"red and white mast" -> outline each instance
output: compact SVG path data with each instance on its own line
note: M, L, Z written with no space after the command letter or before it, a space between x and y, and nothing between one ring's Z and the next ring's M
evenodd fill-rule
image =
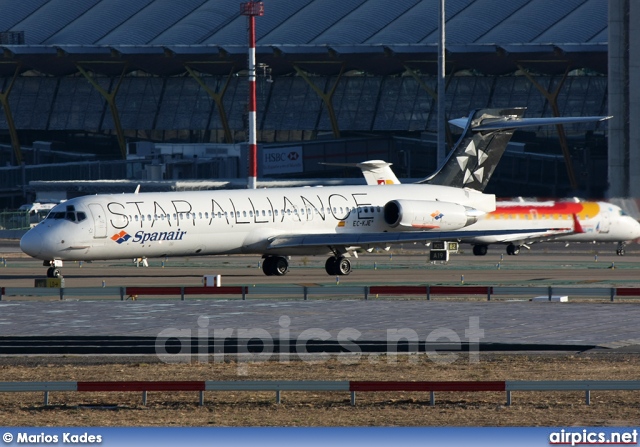
M255 29L255 16L264 16L264 3L251 1L246 3L241 3L241 14L248 16L249 45L248 52L248 66L249 98L248 102L249 148L248 177L247 189L255 189L257 182L257 121L256 80Z

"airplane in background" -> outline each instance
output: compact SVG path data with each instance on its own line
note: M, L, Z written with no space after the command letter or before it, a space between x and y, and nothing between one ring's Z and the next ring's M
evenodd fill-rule
M454 237L475 237L541 231L529 229L465 231L481 216L495 210L495 196L481 193L516 127L591 121L601 117L524 119L522 108L479 110L454 123L463 127L464 132L442 168L424 184L409 184L380 188L370 185L183 192L139 193L85 196L71 199L53 208L45 220L24 235L20 243L21 249L30 256L43 260L49 277L58 277L64 261L78 261L223 254L257 254L263 257L262 270L267 275L285 275L288 270L288 255L330 254L324 267L329 275L345 275L351 272L350 256L358 249L389 248L391 244L450 239ZM572 226L553 230L560 233L573 231Z
M543 202L529 201L497 202L496 210L487 214L469 229L477 230L502 228L506 230L525 227L532 228L548 228L568 223L577 218L578 226L571 234L557 234L546 236L539 234L499 235L465 238L461 241L473 244L473 255L486 256L489 244L507 244L506 251L507 255L518 255L522 246L528 249L530 244L543 241L566 242L585 242L589 243L602 242L617 243L616 254L620 256L624 255L627 242L640 238L640 223L617 206L603 201L579 201L575 199L571 201L547 201Z
M541 230L528 235L523 233L517 234L496 234L471 238L453 237L460 242L473 244L473 255L486 256L489 244L507 244L506 251L508 255L518 255L522 246L528 248L532 243L545 241L562 242L585 242L589 243L604 242L617 243L616 254L620 256L624 255L627 242L640 238L640 223L615 204L599 201L580 201L576 199L557 201L526 201L521 199L517 201L497 201L495 210L481 217L468 229L483 230L511 230L526 227ZM401 184L391 169L391 163L380 160L371 160L360 163L341 165L361 168L368 185L378 185ZM562 233L556 232L544 233L543 228L556 228L569 225L573 221L573 231Z

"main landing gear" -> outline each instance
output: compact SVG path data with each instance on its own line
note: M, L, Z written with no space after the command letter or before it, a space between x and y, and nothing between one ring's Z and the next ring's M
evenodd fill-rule
M327 259L325 266L326 272L330 275L348 275L351 271L351 265L350 261L346 258L342 256L332 256Z
M270 256L263 256L262 269L265 275L270 276L282 276L289 272L289 264L286 257L268 255ZM351 263L347 258L338 255L329 257L326 262L325 265L326 272L330 275L347 275L351 273Z
M619 256L624 256L625 254L625 252L626 242L619 242L616 250L616 254Z
M488 250L488 246L486 245L480 244L482 245L474 245L473 248L473 254L476 256L482 256L486 255Z
M519 245L509 244L506 249L507 254L510 255L518 255L520 251L520 247Z
M265 275L270 276L281 276L285 275L288 271L288 261L285 257L279 256L266 256L263 258L262 269Z
M477 256L486 256L488 249L488 245L480 244L473 246L473 254ZM519 255L521 246L517 245L511 243L507 246L506 251L508 255Z

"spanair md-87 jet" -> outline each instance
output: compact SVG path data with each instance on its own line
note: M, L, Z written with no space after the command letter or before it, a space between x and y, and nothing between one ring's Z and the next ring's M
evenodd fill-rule
M225 254L254 254L263 256L262 268L265 275L285 275L288 270L288 256L328 254L325 269L329 275L345 275L351 272L350 256L358 249L386 248L396 243L442 240L455 237L475 237L493 235L494 231L464 231L466 227L476 222L479 217L495 210L495 196L482 193L475 189L489 178L514 130L519 127L563 122L592 121L597 118L522 119L523 109L483 109L456 123L464 127L464 131L451 155L435 177L445 182L462 182L463 187L423 184L393 185L383 188L374 185L179 192L139 193L85 196L71 199L55 207L43 222L27 232L20 241L21 249L30 256L43 260L49 277L58 277L64 261L78 261ZM459 156L460 151L468 155L464 163ZM531 229L519 229L506 233L522 233ZM570 227L555 231L571 231Z

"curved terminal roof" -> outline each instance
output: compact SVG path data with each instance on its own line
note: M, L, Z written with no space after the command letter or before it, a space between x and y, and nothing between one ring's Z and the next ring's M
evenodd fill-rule
M0 32L24 33L24 44L0 44L4 61L20 62L20 71L33 70L52 75L65 75L77 72L77 64L96 72L111 75L127 71L140 70L159 75L175 75L185 72L185 64L204 73L221 74L246 69L247 19L240 12L240 1L216 0L0 0ZM294 64L310 72L333 74L345 69L377 74L398 74L409 68L434 74L437 66L438 1L425 0L264 0L265 15L256 18L258 63L267 63L276 75L294 72ZM603 73L607 71L607 0L446 0L447 69L460 70L467 69L493 75L509 73L523 67L542 73L560 73L569 69L584 68ZM13 74L16 65L2 63L0 75Z

